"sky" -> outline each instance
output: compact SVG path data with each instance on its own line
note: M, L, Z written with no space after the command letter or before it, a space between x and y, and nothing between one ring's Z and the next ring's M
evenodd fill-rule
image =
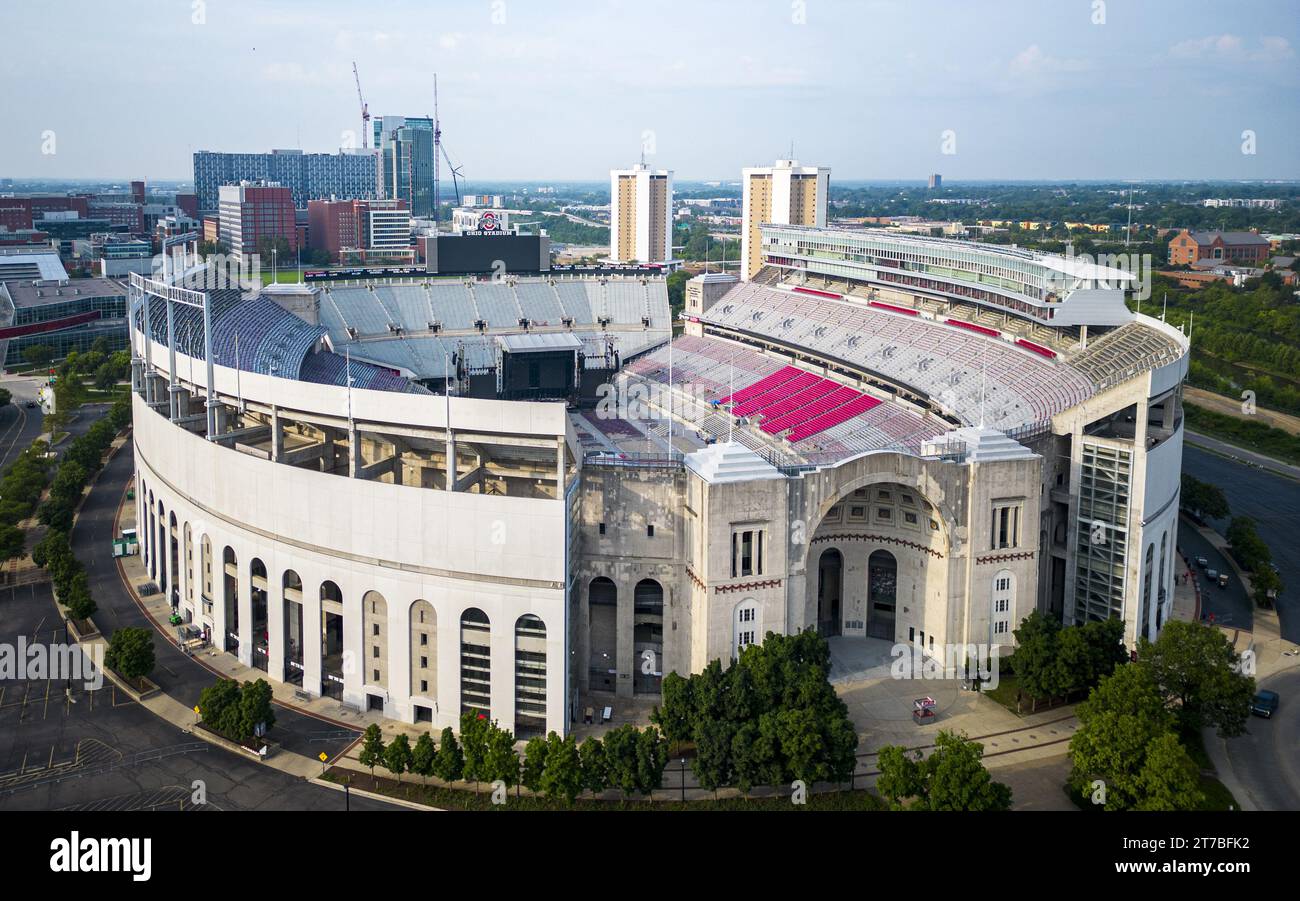
M194 150L265 151L278 147L332 152L361 131L353 61L372 115L430 115L436 72L445 144L468 180L606 180L610 169L645 160L683 180L736 180L743 166L769 163L793 150L802 163L831 166L833 180L920 179L935 171L949 181L1043 179L1300 179L1300 0L640 0L347 0L53 0L29 4L4 0L1 6L0 178L191 178Z

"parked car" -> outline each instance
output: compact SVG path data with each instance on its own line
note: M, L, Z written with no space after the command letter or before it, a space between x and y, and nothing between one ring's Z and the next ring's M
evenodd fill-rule
M24 405L25 407L29 409L37 407L38 403L34 400L27 400Z
M1226 589L1229 583L1229 577L1227 573L1220 573L1218 577L1218 584L1221 589Z
M1269 690L1260 690L1251 701L1250 713L1267 718L1271 718L1272 714L1278 709L1280 697L1277 692Z
M1196 565L1200 568L1204 569L1208 566L1208 562L1207 558L1202 556L1196 558Z
M1220 575L1216 569L1211 568L1206 570L1206 574L1207 578L1212 582L1216 581Z

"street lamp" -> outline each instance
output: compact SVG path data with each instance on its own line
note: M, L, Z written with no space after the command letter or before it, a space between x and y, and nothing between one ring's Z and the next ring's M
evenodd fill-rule
M684 757L680 759L680 782L681 800L684 805L685 802L685 771L686 761Z

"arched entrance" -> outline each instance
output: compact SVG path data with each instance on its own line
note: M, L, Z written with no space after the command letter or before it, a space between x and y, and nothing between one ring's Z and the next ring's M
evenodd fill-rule
M250 604L252 619L252 666L263 671L269 671L269 604L266 566L260 558L253 558L250 565Z
M652 579L643 579L634 587L634 694L660 694L663 669L663 589L659 582Z
M615 691L617 679L617 588L613 581L605 577L597 577L589 584L589 637L590 647L589 670L589 688L593 691Z
M867 618L867 634L871 637L893 640L895 636L895 619L897 595L897 560L891 552L883 550L877 550L868 557L868 590L869 606Z
M839 636L842 630L841 604L843 581L843 557L839 550L831 548L825 551L820 556L818 566L817 599L817 632L822 637Z

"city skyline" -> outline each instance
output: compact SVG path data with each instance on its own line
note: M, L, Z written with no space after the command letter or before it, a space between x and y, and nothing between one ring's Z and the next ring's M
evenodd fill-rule
M509 179L591 181L645 151L648 164L674 170L681 181L737 180L741 168L788 155L834 168L837 182L917 180L939 171L947 181L1290 179L1300 176L1296 2L1248 2L1232 20L1212 2L1181 4L1179 14L1117 2L1056 5L1009 2L974 10L946 2L923 19L907 3L806 2L690 6L671 3L651 20L626 3L542 9L514 1L467 5L392 4L379 11L336 3L256 5L235 0L207 0L160 11L136 1L105 8L87 4L55 24L37 22L41 11L7 8L0 14L6 33L43 35L60 43L59 67L43 66L48 43L20 40L0 65L8 83L21 86L1 103L15 138L0 149L0 178L188 178L197 149L256 153L282 147L325 153L360 139L361 119L351 66L356 60L366 101L374 115L430 115L436 71L445 144L471 184ZM135 42L168 49L137 69L102 72L102 46ZM86 104L85 84L107 85L115 102Z

